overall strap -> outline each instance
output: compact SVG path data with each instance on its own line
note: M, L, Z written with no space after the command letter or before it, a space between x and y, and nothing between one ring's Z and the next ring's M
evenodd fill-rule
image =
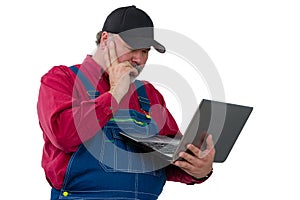
M146 116L150 118L150 114L149 116L150 110L150 100L148 98L145 87L143 82L139 80L135 80L135 82L134 83L137 90L138 98L141 109L146 112Z
M91 98L89 99L94 99L98 97L100 95L99 91L97 91L86 76L75 66L70 66L72 67L69 67L77 76L81 81L85 88L89 97Z

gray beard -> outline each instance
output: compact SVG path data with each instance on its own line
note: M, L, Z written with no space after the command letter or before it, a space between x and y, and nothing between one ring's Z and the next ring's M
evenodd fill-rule
M138 71L138 75L142 72L143 68L141 65L132 64L133 67ZM131 82L132 83L135 81L136 77L130 74Z
M143 67L141 65L137 65L133 67L136 69L137 69L139 75L142 71L143 69Z

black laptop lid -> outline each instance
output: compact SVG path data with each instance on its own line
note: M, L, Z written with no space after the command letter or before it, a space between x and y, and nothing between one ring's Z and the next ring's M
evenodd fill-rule
M185 150L185 146L190 143L194 144L202 149L206 148L205 142L200 141L205 141L207 134L212 134L216 152L214 162L224 162L228 156L238 137L251 113L253 108L245 106L238 105L203 99L198 109L195 113L192 120L187 129L185 133L186 136L182 140L180 145L176 152L180 152Z

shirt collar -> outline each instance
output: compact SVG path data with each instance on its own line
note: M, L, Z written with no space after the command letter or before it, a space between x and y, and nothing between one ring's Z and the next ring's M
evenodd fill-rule
M109 78L108 73L105 71L104 71L103 67L98 64L92 57L91 55L87 55L83 62L81 66L81 68L84 73L89 75L89 77L90 77L97 80L98 82L101 79L107 80L108 82Z

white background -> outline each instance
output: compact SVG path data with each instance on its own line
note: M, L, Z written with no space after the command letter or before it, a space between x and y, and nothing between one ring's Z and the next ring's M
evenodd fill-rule
M36 113L36 106L40 77L53 66L61 64L70 65L82 62L85 56L94 49L95 34L100 30L107 15L114 9L121 6L134 4L146 11L152 18L156 27L173 30L183 34L198 43L207 53L216 65L223 82L227 102L254 106L254 110L226 163L214 165L214 174L208 181L200 185L188 186L178 183L167 182L160 199L186 199L186 195L194 199L299 199L300 164L298 142L299 136L299 76L300 30L299 26L300 8L297 1L287 0L254 0L250 1L240 0L180 1L121 1L83 1L73 0L32 1L13 0L0 3L0 39L1 71L0 75L1 109L1 124L0 128L1 140L0 150L1 158L0 182L1 196L7 199L49 199L49 188L40 165L43 141ZM171 105L170 110L179 118L177 107ZM167 98L167 104L173 105L172 98Z

